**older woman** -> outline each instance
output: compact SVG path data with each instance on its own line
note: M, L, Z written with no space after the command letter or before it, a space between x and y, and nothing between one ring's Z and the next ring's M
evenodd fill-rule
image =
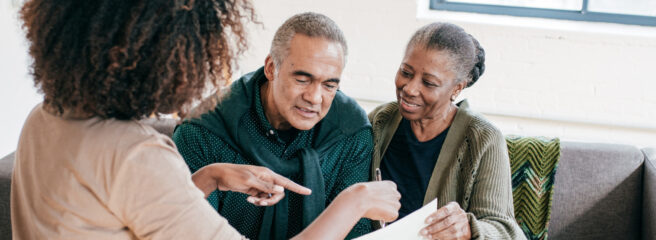
M248 201L261 207L274 204L284 196L283 188L306 195L311 191L263 167L231 164L211 164L192 175L171 139L137 120L153 114L177 112L188 108L190 103L198 99L207 87L216 87L223 83L220 72L229 72L233 57L244 49L243 16L250 16L252 9L248 1L236 0L174 1L159 0L127 1L106 0L98 1L65 1L31 0L26 2L21 12L33 60L33 73L35 84L44 95L44 101L33 109L23 126L17 151L11 189L11 209L12 231L14 239L242 239L241 235L202 198L217 189L241 192L250 195ZM391 182L357 184L344 190L308 228L296 237L303 239L343 238L361 217L393 220L396 216L399 196ZM232 52L228 40L234 38L240 43Z
M434 23L423 27L414 34L408 44L395 80L397 101L379 106L368 115L373 126L375 147L373 161L373 169L380 168L383 179L395 181L402 196L399 217L403 217L434 199L438 199L437 211L426 220L428 226L421 231L422 235L432 239L467 239L472 238L491 239L504 239L525 238L514 219L509 161L503 136L490 122L469 108L466 100L454 102L462 90L473 85L484 71L484 51L476 39L457 26L449 23Z

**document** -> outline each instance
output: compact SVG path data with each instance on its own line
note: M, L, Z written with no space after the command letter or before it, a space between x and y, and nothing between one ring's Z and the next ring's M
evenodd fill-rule
M426 218L437 210L437 199L434 200L417 210L401 219L398 220L392 224L388 225L384 228L378 230L362 236L355 240L396 240L400 239L409 240L420 240L424 238L419 234L420 230L427 226L425 222Z

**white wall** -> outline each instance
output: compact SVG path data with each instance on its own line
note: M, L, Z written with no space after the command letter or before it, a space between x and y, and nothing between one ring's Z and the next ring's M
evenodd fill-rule
M410 36L417 28L433 21L449 21L462 26L482 43L487 53L487 70L478 83L463 93L473 107L487 116L507 134L553 136L568 140L621 143L643 146L656 146L656 77L652 74L656 60L656 28L600 23L591 23L430 11L427 0L342 0L320 1L286 0L255 0L254 5L263 25L251 26L251 48L240 62L242 74L262 66L275 30L285 19L296 13L310 11L323 13L334 19L345 32L349 45L350 53L344 75L342 90L360 101L365 109L369 110L380 103L394 100L393 78L401 59L404 46ZM1 126L0 135L0 157L14 150L23 121L31 109L42 97L36 93L28 73L27 50L16 17L12 1L1 1L0 6L0 65L4 86L0 91Z
M0 2L0 33L2 33L2 37L0 37L0 68L2 87L0 87L0 158L15 150L21 128L25 119L29 112L42 98L37 92L28 73L28 67L29 63L27 49L22 31L17 18L17 7L14 7L14 1L5 0Z
M477 84L464 92L462 98L467 98L474 109L483 113L507 134L552 136L567 140L632 144L640 146L656 146L656 77L652 74L656 60L656 28L602 23L594 23L434 11L428 10L428 0L357 0L308 1L292 0L255 0L255 7L264 26L252 26L252 49L241 61L242 71L247 72L260 66L267 53L275 30L285 19L298 12L313 11L328 15L338 23L347 37L350 53L344 75L342 90L357 99L368 110L383 102L394 100L393 77L400 63L406 41L417 28L434 21L448 21L460 25L479 40L487 51L486 72Z

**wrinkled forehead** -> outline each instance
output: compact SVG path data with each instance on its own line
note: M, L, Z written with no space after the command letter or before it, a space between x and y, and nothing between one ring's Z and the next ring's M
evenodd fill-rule
M308 73L318 78L339 78L345 65L345 57L341 45L337 42L321 38L303 36L292 39L287 56L282 60L281 65L285 70L295 72L300 71Z
M340 62L344 65L346 61L346 57L342 43L323 37L312 37L301 34L296 34L291 40L289 44L286 58L295 57L301 57L309 59L322 58L332 58Z

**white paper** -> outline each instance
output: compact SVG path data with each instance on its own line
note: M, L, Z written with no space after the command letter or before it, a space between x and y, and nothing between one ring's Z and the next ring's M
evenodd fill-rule
M437 199L434 200L410 214L383 228L355 239L356 240L399 240L397 239L411 240L415 239L420 240L424 238L419 234L420 230L427 226L425 222L426 218L437 210Z

